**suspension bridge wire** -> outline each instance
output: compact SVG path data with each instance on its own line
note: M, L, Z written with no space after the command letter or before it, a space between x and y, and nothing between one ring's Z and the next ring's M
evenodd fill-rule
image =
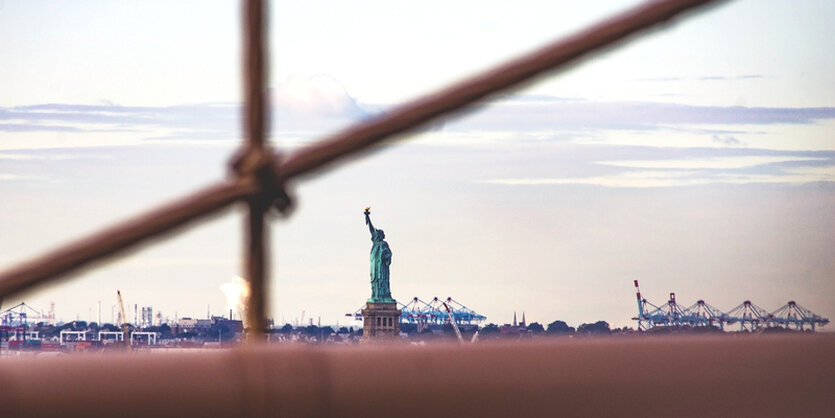
M414 129L438 117L462 108L495 93L515 87L549 70L557 70L596 50L610 46L638 32L668 21L688 11L720 0L655 0L644 3L522 57L468 79L441 91L398 107L379 117L356 125L290 155L285 159L274 158L272 166L274 185L281 185L292 178L318 170L330 163L356 153L393 135ZM150 238L159 236L185 224L218 211L237 201L251 201L256 197L275 192L264 189L264 183L250 177L232 181L224 181L146 213L64 246L0 273L0 297L25 290L39 284L47 283L100 259L115 255Z

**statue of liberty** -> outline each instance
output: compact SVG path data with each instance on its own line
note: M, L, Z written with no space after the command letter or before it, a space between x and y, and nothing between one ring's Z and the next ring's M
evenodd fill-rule
M368 301L372 303L394 303L395 301L391 296L390 286L389 282L390 276L390 266L392 253L387 242L385 240L385 235L383 230L374 228L370 218L370 207L366 207L364 212L366 224L368 225L371 236L372 244L370 255L370 278L372 294Z

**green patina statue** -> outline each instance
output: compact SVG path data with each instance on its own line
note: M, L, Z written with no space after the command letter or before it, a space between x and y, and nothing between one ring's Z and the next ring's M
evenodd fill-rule
M383 230L374 228L370 218L370 207L366 207L364 212L366 224L368 225L371 236L372 244L370 255L370 278L372 293L371 298L366 302L375 303L395 303L395 301L391 296L390 286L389 282L390 276L390 266L392 253L387 242L385 240L385 235Z

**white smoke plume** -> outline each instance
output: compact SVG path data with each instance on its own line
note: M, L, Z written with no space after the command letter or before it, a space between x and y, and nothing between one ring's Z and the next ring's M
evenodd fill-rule
M220 290L224 293L227 299L227 311L231 309L233 313L237 313L243 322L246 327L245 317L246 319L246 303L250 293L249 283L241 277L237 276L230 282L225 283L220 286Z

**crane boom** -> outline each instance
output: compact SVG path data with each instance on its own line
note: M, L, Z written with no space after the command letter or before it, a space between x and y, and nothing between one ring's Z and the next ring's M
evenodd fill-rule
M117 297L119 305L122 321L123 337L123 341L126 347L129 347L129 325L126 320L126 316L123 301L121 294L119 290L117 290Z
M445 308L449 317L451 323L459 341L459 342L464 343L464 340L460 331L455 321L451 310L447 304L443 302L443 305Z

